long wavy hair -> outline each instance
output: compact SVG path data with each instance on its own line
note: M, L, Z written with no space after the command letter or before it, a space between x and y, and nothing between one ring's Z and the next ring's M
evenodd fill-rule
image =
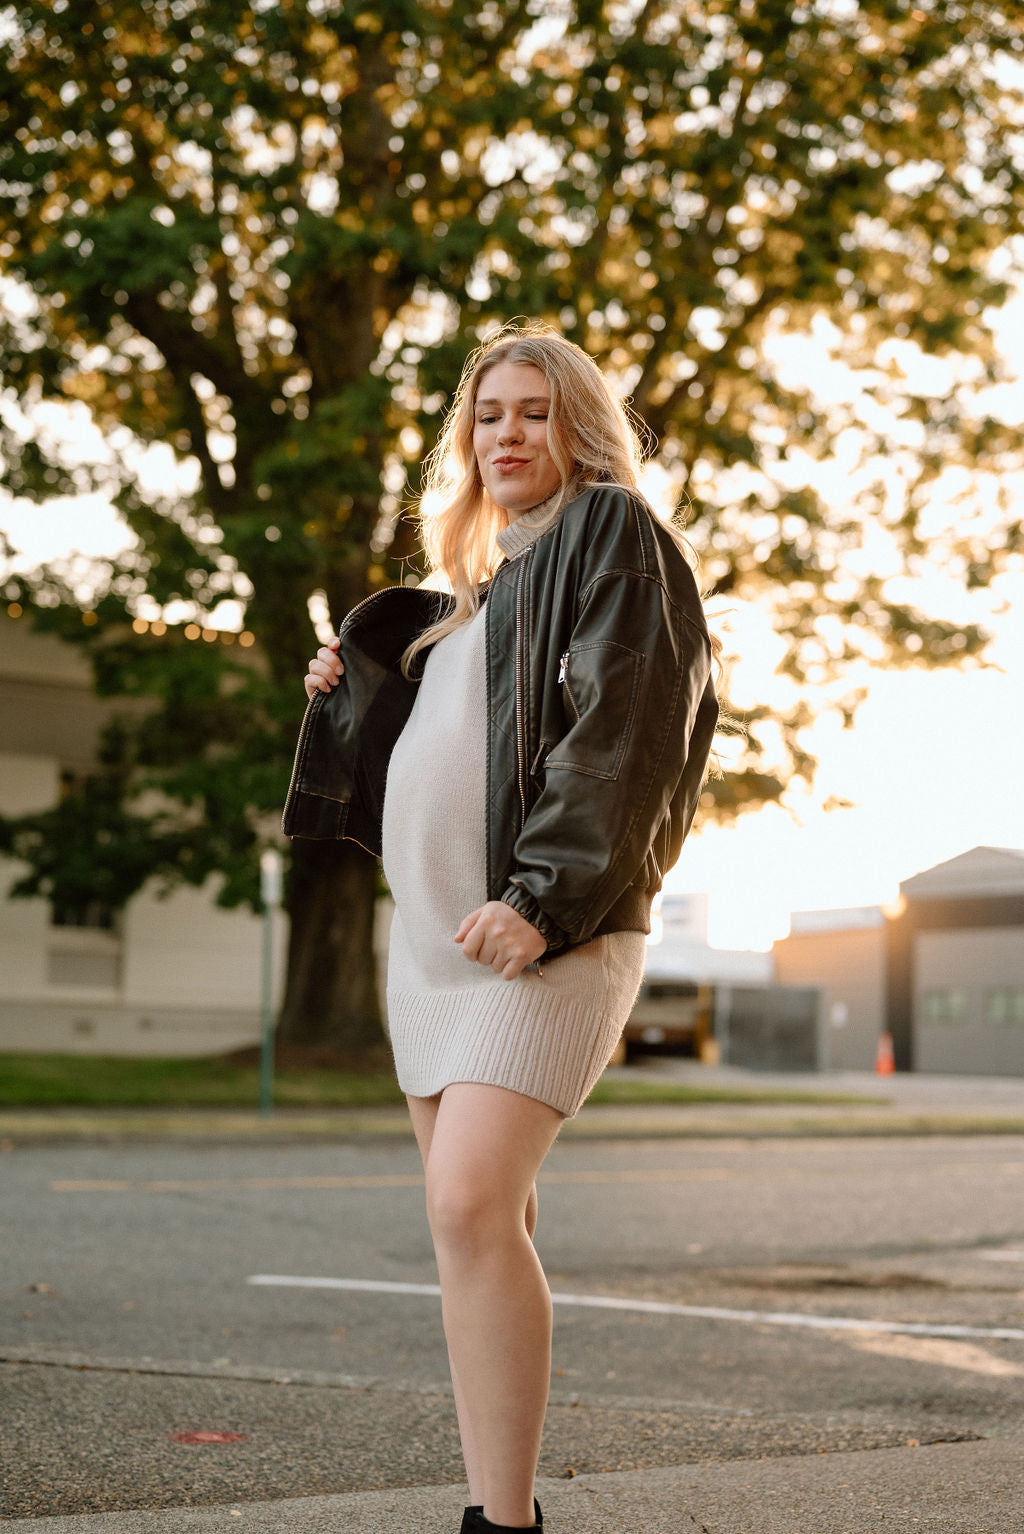
M561 476L560 506L590 486L615 485L639 495L638 478L646 453L641 431L612 391L597 365L582 349L542 323L509 324L470 355L436 447L427 458L419 512L422 540L433 575L450 590L455 603L445 617L425 630L404 652L401 668L408 674L415 655L471 619L480 607L479 586L491 577L501 557L495 538L508 524L507 513L493 501L482 483L473 447L476 402L481 382L489 370L500 363L530 364L543 371L552 396L547 423L547 449ZM664 524L691 563L696 564L694 553L678 525Z

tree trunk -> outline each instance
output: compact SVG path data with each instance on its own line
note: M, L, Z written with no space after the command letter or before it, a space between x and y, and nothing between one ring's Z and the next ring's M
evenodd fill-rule
M308 841L295 839L289 890L290 931L285 994L277 1030L279 1044L327 1051L348 1057L353 1063L378 1064L386 1051L379 1001L373 939L374 915L377 890L376 861L352 843Z

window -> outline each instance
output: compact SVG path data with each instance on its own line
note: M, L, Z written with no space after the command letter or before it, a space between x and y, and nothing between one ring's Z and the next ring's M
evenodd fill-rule
M56 927L85 929L115 932L117 925L115 912L108 906L96 901L90 901L79 905L53 904L51 908L51 925Z
M1024 986L1009 986L989 989L986 993L985 1017L988 1022L1005 1025L1024 1024Z
M958 989L937 989L924 992L921 998L921 1014L924 1021L931 1023L959 1023L965 1019L967 1009L965 992Z

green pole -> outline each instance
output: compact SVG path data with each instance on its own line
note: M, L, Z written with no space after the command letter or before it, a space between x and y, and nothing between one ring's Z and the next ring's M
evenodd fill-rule
M261 976L261 1039L260 1112L262 1117L270 1117L273 1107L274 1071L274 915L281 902L281 854L275 849L268 849L261 854L262 949Z

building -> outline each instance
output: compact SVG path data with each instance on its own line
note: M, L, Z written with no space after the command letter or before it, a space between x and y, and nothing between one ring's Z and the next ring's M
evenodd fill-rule
M893 909L865 908L852 911L794 913L790 936L774 945L776 980L783 985L817 985L823 990L826 1022L825 1068L871 1069L882 1031L892 1034L897 1069L943 1073L1024 1075L1024 850L978 846L900 883L900 898Z
M703 894L664 894L656 904L640 996L624 1032L623 1058L642 1046L668 1045L689 1050L708 1064L735 1064L752 1068L810 1070L820 1067L823 1025L819 990L812 986L781 986L773 983L773 959L770 953L716 948L707 943L708 897Z
M893 1039L898 1068L969 1074L1024 1075L1024 850L978 847L902 882L900 908L886 923L887 1023Z
M734 984L762 985L771 983L774 962L770 953L750 950L732 950L713 947L708 942L708 895L663 893L656 901L652 916L652 929L648 942L644 977L651 982L683 980L699 985Z
M0 861L0 1051L76 1052L133 1055L196 1055L217 1053L253 1043L259 1038L261 923L250 911L217 908L212 889L181 888L163 900L148 886L118 915L99 910L77 913L73 923L43 899L5 899L19 872L16 864ZM112 704L93 695L90 667L76 648L31 630L27 621L0 612L0 814L21 815L54 805L64 786L89 769ZM127 712L145 704L121 701L116 707Z
M869 1070L874 1066L885 1010L885 918L880 907L860 907L843 909L792 913L790 936L773 944L776 983L783 986L817 986L822 994L821 1064L824 1069Z

